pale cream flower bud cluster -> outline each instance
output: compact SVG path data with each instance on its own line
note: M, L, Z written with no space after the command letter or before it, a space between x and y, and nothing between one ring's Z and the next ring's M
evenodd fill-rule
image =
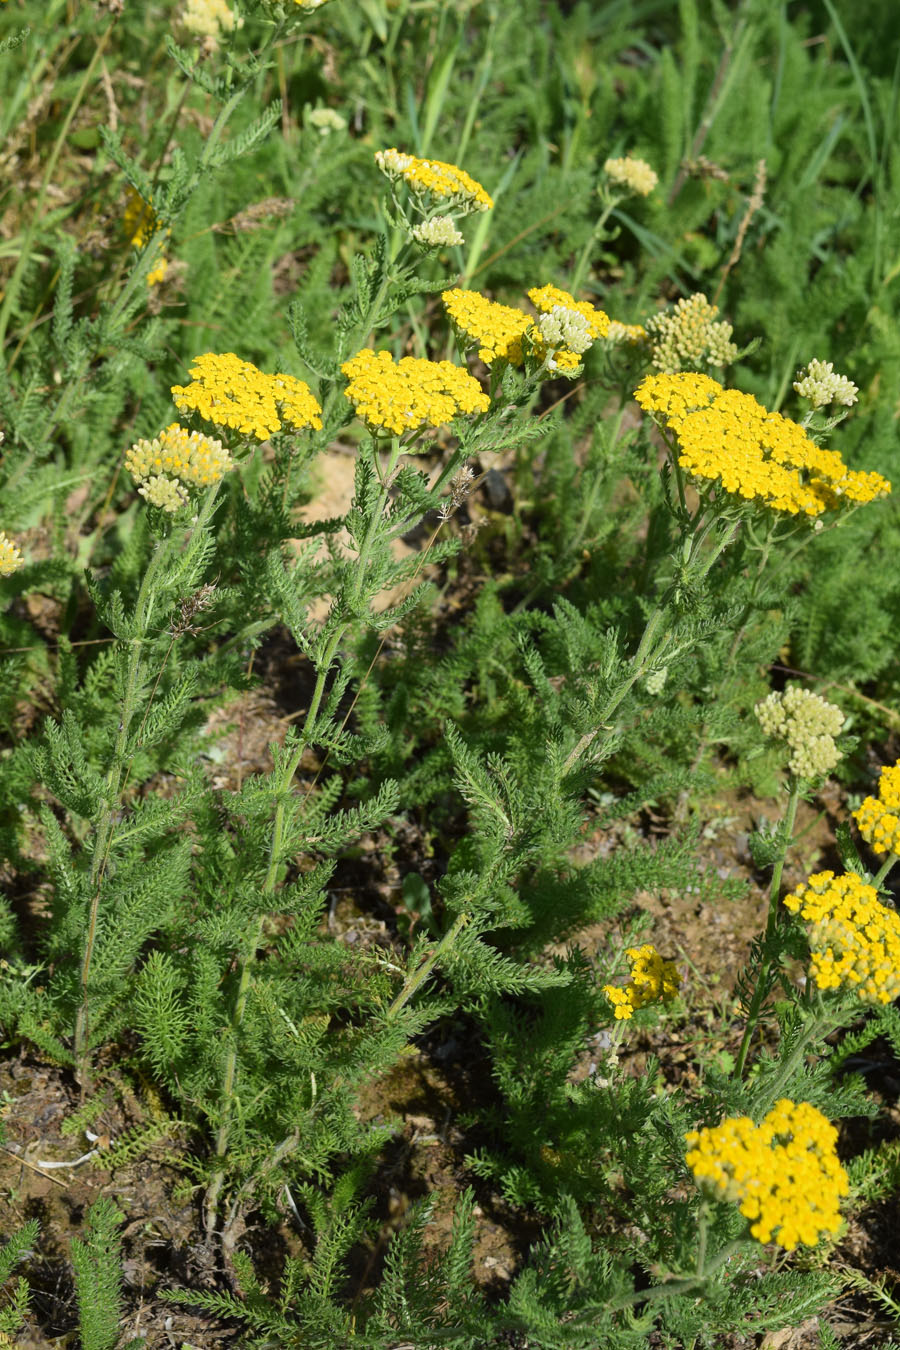
M219 481L234 465L231 455L220 441L195 431L189 432L175 422L152 440L139 439L126 454L125 466L139 485L138 490L150 503L174 514L188 501L188 489L206 487Z
M731 340L733 329L729 323L717 321L718 307L711 304L703 293L696 293L689 297L680 299L671 310L650 316L645 325L651 346L651 362L655 368L668 375L705 366L724 367L732 363L738 355L738 348Z
M658 176L643 159L626 157L606 159L604 170L610 182L616 186L625 188L634 195L647 196L654 190L658 182Z
M584 354L593 344L593 334L589 322L583 314L562 305L554 305L552 309L539 318L538 325L541 335L548 347L552 349L565 348L579 356Z
M858 387L847 377L834 372L832 363L813 359L797 373L797 378L793 384L793 389L802 397L808 400L816 410L833 402L849 407L858 401Z
M310 110L306 116L307 123L316 129L321 136L328 136L332 131L341 132L346 130L347 124L346 119L334 110L330 108L316 108Z
M436 216L429 220L416 225L411 229L411 236L418 242L426 247L436 247L461 244L465 241L463 234L458 230L450 217Z
M783 693L774 692L756 706L755 713L763 731L769 738L785 740L792 751L787 765L795 776L810 779L824 778L836 765L842 755L833 739L840 734L845 720L841 710L818 695L799 686L788 686Z
M188 32L197 37L216 39L222 33L230 32L242 25L243 19L237 18L225 0L187 0L181 21L182 27Z

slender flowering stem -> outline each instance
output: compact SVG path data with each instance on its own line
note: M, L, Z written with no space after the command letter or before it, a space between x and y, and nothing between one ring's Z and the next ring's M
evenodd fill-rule
M889 873L898 860L898 855L894 853L890 853L874 878L872 884L876 889L880 888Z
M107 775L102 816L96 823L90 880L91 895L80 976L81 1003L76 1016L74 1031L74 1050L83 1091L89 1082L89 1036L90 980L104 878L113 842L122 793L129 768L128 753L131 730L138 708L139 692L143 684L144 652L158 596L160 575L164 565L171 557L176 536L170 535L157 542L142 579L135 605L122 704L121 717ZM212 513L219 485L215 484L209 490L192 533L205 527Z
M229 1026L229 1045L226 1053L220 1095L220 1121L216 1136L215 1156L218 1164L208 1187L204 1203L204 1220L207 1233L214 1233L218 1220L218 1206L226 1175L225 1161L228 1151L232 1126L238 1065L238 1040L253 979L258 951L262 941L266 910L263 905L250 926L246 944L239 956L239 982ZM269 849L269 862L261 893L263 897L272 897L278 884L288 799L294 778L305 750L315 739L316 724L324 696L328 677L341 642L351 623L339 622L318 661L316 683L302 729L292 753L287 757L274 783L275 809ZM400 438L394 437L386 470L380 474L381 491L359 552L350 597L351 607L355 608L361 600L372 549L384 515L394 471L401 452ZM427 970L421 974L416 986L427 976Z
M787 853L793 841L793 834L803 781L794 776L791 782L788 806L782 829L782 848L774 867L770 888L768 914L764 940L767 949L770 945L777 925L778 907L782 875ZM752 996L743 1037L733 1076L739 1080L743 1075L751 1040L757 1023L762 1003L768 990L768 978L771 966L771 957L764 954L757 972L755 988Z

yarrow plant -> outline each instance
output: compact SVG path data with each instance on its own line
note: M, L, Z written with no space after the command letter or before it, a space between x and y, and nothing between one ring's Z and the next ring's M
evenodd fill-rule
M818 447L798 424L776 412L768 412L753 396L725 389L708 375L684 373L648 376L635 392L635 400L647 411L654 413L676 442L677 464L702 486L719 485L725 492L780 513L816 517L828 510L872 501L890 491L890 483L877 473L850 471L837 452Z
M570 293L551 284L528 290L528 297L541 316L537 321L523 311L492 301L480 293L456 288L443 292L441 299L465 350L477 346L478 355L487 365L502 364L521 366L530 354L537 367L547 373L560 373L571 377L580 369L581 357L598 337L605 337L609 329L608 316L587 302L576 301Z
M650 349L650 362L657 370L669 374L712 366L722 368L734 363L739 350L732 340L732 324L717 320L718 307L711 304L701 292L678 301L670 310L648 317L644 326Z
M609 158L604 162L603 171L610 184L618 188L625 188L627 193L639 196L648 196L657 186L658 176L647 162L637 157L626 156L615 158Z
M849 407L853 406L858 400L858 388L848 377L834 372L832 363L813 359L797 373L792 388L803 398L809 401L814 410L834 403Z
M853 814L861 835L876 853L900 855L900 763L881 769L877 798L869 794Z
M214 50L214 44L221 34L231 32L242 25L243 19L236 16L226 0L186 0L185 8L181 18L182 27L193 36L210 40L210 45Z
M816 984L820 990L847 989L861 1002L885 1005L900 996L900 916L878 899L878 890L854 873L836 875L829 870L813 875L784 899L785 908L804 920L811 956L811 970Z
M171 390L176 407L183 413L194 412L217 427L233 429L262 442L286 427L297 430L307 428L322 429L321 406L303 381L284 373L268 375L230 352L222 354L209 353L196 357L190 367L191 381L187 386L175 385Z
M814 1247L824 1236L836 1234L841 1224L840 1201L849 1191L848 1178L836 1155L837 1131L821 1112L809 1103L780 1099L757 1126L749 1117L726 1118L717 1126L688 1132L686 1161L697 1182L715 1197L735 1203L750 1224L750 1234L761 1243L775 1242L788 1252L802 1244Z
M782 692L774 692L755 707L754 712L765 735L786 742L791 752L788 765L792 773L806 779L825 778L839 762L840 753L834 738L840 734L845 720L842 710L814 693L799 686L789 686Z
M177 512L189 499L189 489L207 487L219 481L235 466L231 455L221 442L196 431L189 431L174 422L152 440L139 439L126 454L125 466L139 485L139 492L151 503L170 513Z
M375 162L391 183L394 204L409 233L419 242L429 244L460 241L454 238L438 240L429 228L436 217L446 222L433 228L438 235L449 233L454 219L489 210L493 207L493 200L483 187L463 169L443 161L420 158L392 148L375 152ZM407 214L408 208L424 219L416 226ZM401 184L407 189L405 199L398 198L397 189Z
M661 957L652 944L645 944L639 947L625 949L631 964L630 979L624 989L613 985L603 985L603 992L612 1006L616 1020L629 1020L635 1011L659 1001L668 1002L676 996L681 984L681 977L674 963Z
M448 361L437 362L405 356L396 362L389 352L365 348L340 367L350 382L343 393L367 427L375 434L385 432L398 436L444 425L460 414L470 414L487 411L490 401L476 380L466 371Z

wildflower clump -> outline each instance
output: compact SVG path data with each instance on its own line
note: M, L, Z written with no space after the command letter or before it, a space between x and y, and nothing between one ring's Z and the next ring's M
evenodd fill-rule
M731 325L717 320L718 307L711 304L703 293L695 293L689 297L680 299L671 310L651 316L647 321L646 329L651 345L651 361L655 368L666 373L673 373L706 365L721 368L731 364L737 358L738 348L731 340L733 330Z
M838 1203L849 1192L848 1178L836 1155L837 1131L824 1115L809 1103L795 1103L786 1098L779 1100L758 1126L748 1117L725 1118L718 1126L686 1133L686 1162L697 1182L722 1199L738 1203L740 1211L750 1222L750 1234L763 1244L773 1241L790 1252L800 1243L813 1247L824 1234L836 1234L841 1221Z
M765 735L786 741L791 753L788 763L791 772L798 777L813 779L827 776L836 765L841 756L834 739L841 732L845 719L841 710L818 695L799 686L788 686L782 693L774 692L754 707L755 714Z
M195 412L218 427L233 429L262 441L282 429L283 424L293 429L322 428L321 407L304 382L283 372L268 376L233 353L206 353L195 358L190 368L191 382L188 386L172 386L171 391L176 407L182 412Z
M845 376L835 373L831 362L824 362L814 359L798 372L792 387L798 394L809 401L815 410L834 402L849 407L858 401L858 387Z
M685 372L647 376L635 392L634 398L645 411L657 414L678 443L677 463L702 485L717 484L730 494L783 513L816 516L847 503L869 502L891 490L891 484L877 473L850 471L839 454L816 445L798 424L776 412L769 412L750 395L725 389L708 375Z
M10 576L24 566L24 557L15 542L4 531L0 530L0 577Z
M407 432L442 426L458 415L487 411L489 399L475 379L468 372L448 361L435 361L404 356L397 363L389 352L365 348L340 367L350 381L344 393L368 428L376 434L385 431L398 436Z
M658 184L658 176L646 161L639 158L626 156L617 158L608 158L604 164L604 171L610 183L618 187L624 188L633 195L648 196Z
M862 836L877 853L900 854L900 762L892 766L883 768L880 775L878 797L867 796L853 815Z
M493 207L493 200L481 185L464 170L452 164L440 161L420 158L392 148L375 152L376 164L383 173L394 182L403 181L416 198L428 197L451 206L459 214L487 211Z
M138 491L151 503L172 514L188 501L188 489L207 487L219 481L234 465L230 452L217 440L173 423L152 440L141 439L134 443L126 454L125 466L139 485Z
M784 900L785 907L805 921L811 954L811 972L818 988L823 990L844 988L853 992L862 1003L889 1004L900 995L900 917L895 910L880 902L876 888L853 873L839 875L826 871L813 875Z
M528 290L528 296L541 316L537 322L522 310L492 301L478 292L455 288L442 293L442 300L456 332L466 346L478 345L478 355L488 365L504 362L514 365L523 365L528 350L551 373L571 374L579 367L581 357L597 337L606 335L609 328L608 316L587 302L576 301L570 293L551 284Z
M674 963L661 957L652 944L646 944L640 947L625 949L631 964L629 984L624 988L611 985L603 986L603 992L613 1007L616 1020L631 1019L634 1011L658 1000L667 1001L674 997L680 987L681 979Z

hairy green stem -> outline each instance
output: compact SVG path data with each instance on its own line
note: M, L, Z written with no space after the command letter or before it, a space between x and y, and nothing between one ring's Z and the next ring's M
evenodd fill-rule
M769 946L774 936L777 923L780 888L785 860L793 839L794 826L801 793L801 779L794 777L791 782L788 806L783 826L782 848L774 866L770 888L768 912L764 943ZM763 955L756 977L756 982L749 1009L744 1033L733 1076L739 1080L743 1075L751 1040L756 1026L763 1001L767 992L768 978L772 959L767 955Z
M425 959L407 978L402 988L390 1005L387 1015L390 1019L405 1005L427 979L439 960L452 946L462 929L470 920L471 916L464 912L459 915L452 925Z
M233 1118L238 1062L238 1039L253 981L257 955L262 940L266 911L263 907L254 918L246 945L239 957L239 982L229 1026L229 1045L226 1053L220 1096L220 1120L216 1135L215 1154L218 1165L208 1187L204 1203L204 1220L207 1233L212 1234L217 1226L219 1201L226 1177L225 1159L228 1152ZM324 696L328 676L342 640L350 624L346 621L338 624L317 663L317 677L312 697L294 750L286 759L274 785L276 801L270 842L268 867L261 892L263 898L273 895L276 889L281 861L288 796L304 751L311 742ZM392 476L401 452L400 440L395 436L387 468L381 478L381 491L358 555L350 596L351 608L358 606L364 589L369 560L388 499Z
M789 1056L780 1067L771 1081L756 1099L755 1108L761 1112L772 1107L807 1053L808 1047L817 1040L835 1030L840 1021L834 1012L825 1011L820 1004L820 1012L808 1022Z
M74 1031L74 1048L79 1079L84 1089L89 1079L89 989L104 878L113 841L125 776L128 768L128 752L131 729L136 715L140 689L143 683L144 651L157 598L159 574L171 555L174 535L158 540L143 576L135 604L120 721L107 774L102 816L96 821L90 880L91 897L80 976L81 1003L76 1016ZM218 489L217 483L208 492L191 534L205 527L212 513Z

